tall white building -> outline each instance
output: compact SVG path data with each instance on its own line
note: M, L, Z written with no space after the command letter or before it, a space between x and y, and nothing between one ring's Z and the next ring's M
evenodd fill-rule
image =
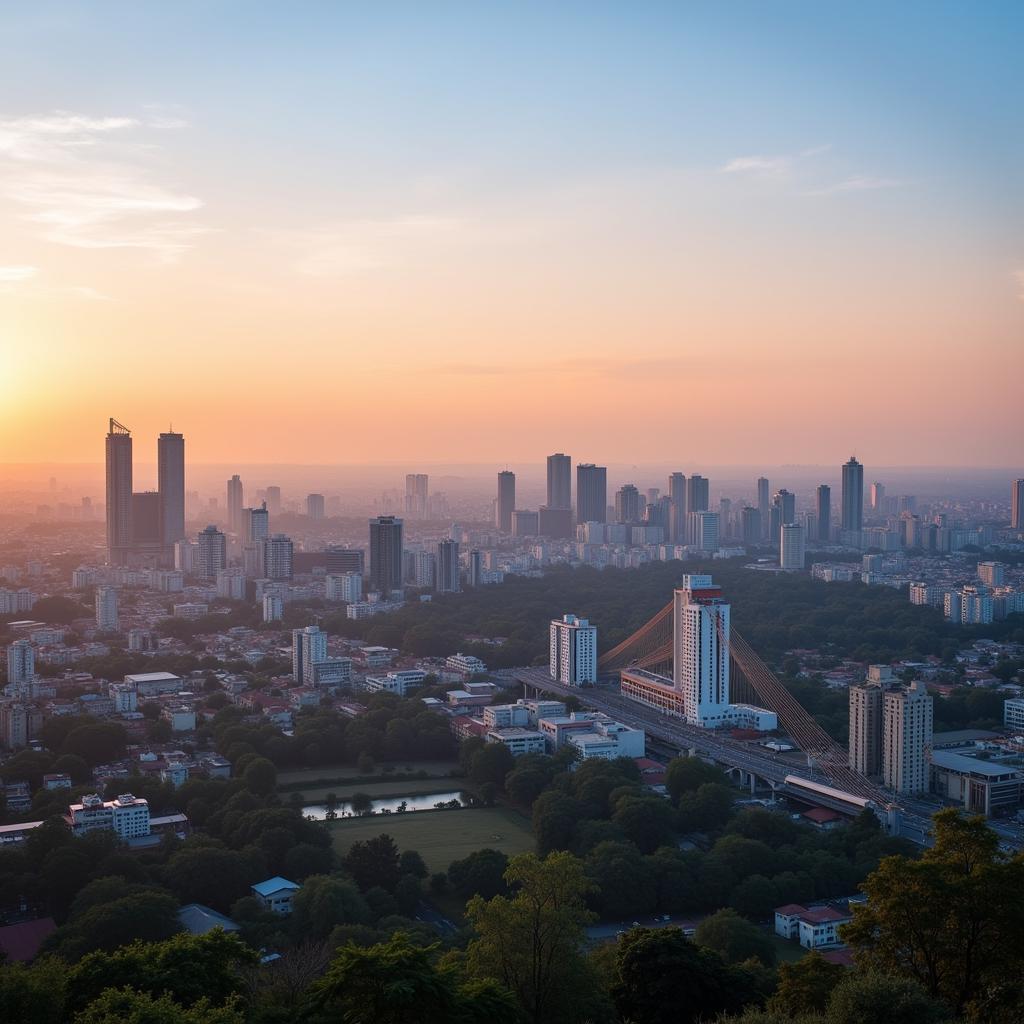
M688 540L690 545L707 552L717 551L719 547L720 535L720 513L702 510L688 512Z
M34 665L34 649L28 639L21 639L10 644L7 650L7 679L9 684L21 685L29 682L34 679L35 674Z
M293 576L293 544L291 539L284 534L274 534L263 541L264 563L264 570L266 578L273 580L290 580Z
M781 525L780 546L780 567L785 570L803 570L805 566L805 531L803 526L795 523L789 523Z
M550 639L549 662L550 675L554 679L569 685L577 686L597 682L597 629L585 619L580 619L572 614L567 614L560 620L551 620L549 633Z
M260 507L256 507L243 509L243 541L247 543L259 544L269 536L269 513L265 500Z
M1005 565L1001 563L992 561L979 562L977 568L979 579L985 584L990 587L999 587L1005 585Z
M942 603L943 596L941 591L937 585L930 584L923 582L918 582L910 584L909 595L910 603L916 605L923 605L934 606Z
M216 583L218 597L237 600L244 600L246 592L246 576L244 570L239 568L228 568L218 572Z
M197 544L188 540L180 540L174 543L174 564L176 569L190 575L195 571L195 567L197 555Z
M116 588L103 586L97 588L95 594L95 617L97 628L101 630L115 631L119 628L118 599Z
M869 680L862 684L851 686L849 690L849 763L851 768L865 776L876 776L881 773L882 753L883 687L877 683Z
M269 622L280 621L283 617L283 601L279 594L268 593L264 595L262 602L262 613L264 622Z
M330 575L325 578L325 595L327 600L334 601L342 601L350 604L362 601L363 587L363 576L359 573L350 572L337 575Z
M674 591L673 628L673 681L675 689L682 695L684 715L692 724L712 728L731 722L733 717L729 701L729 649L730 605L722 599L720 587L714 585L710 575L695 574L683 576L682 587Z
M327 635L316 625L294 630L292 634L292 675L294 681L303 684L312 684L315 680L314 666L327 660Z
M885 785L902 794L921 794L929 791L930 754L933 734L933 702L923 681L916 681L906 688L893 688L883 693L883 738L882 761L883 780Z

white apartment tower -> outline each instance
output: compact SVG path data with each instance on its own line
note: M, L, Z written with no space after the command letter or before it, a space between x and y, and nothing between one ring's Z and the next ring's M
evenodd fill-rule
M7 650L7 680L9 684L19 685L31 682L35 678L34 661L34 649L30 641L23 639L12 642Z
M580 619L572 614L567 614L560 620L552 620L550 624L550 650L549 665L551 678L574 687L597 682L597 630L585 619Z
M673 687L682 694L684 713L688 721L699 726L712 728L731 722L729 674L730 605L722 599L720 587L714 585L710 575L695 574L683 576L682 586L674 591L673 608Z
M294 630L292 634L292 675L295 682L302 684L314 682L314 666L327 660L327 635L316 625Z
M882 762L883 780L886 786L901 794L919 794L929 792L930 755L933 732L933 699L928 695L924 681L915 681L908 687L887 690L883 695L883 739Z
M95 621L98 629L108 631L116 631L119 626L117 590L112 587L96 587L95 598Z
M862 684L851 686L849 690L849 764L852 769L865 776L876 776L881 773L882 755L883 688L879 685L867 682Z
M363 576L359 573L350 572L337 575L327 575L325 582L326 599L332 601L341 601L351 604L361 602L363 594Z
M805 566L805 531L802 525L791 523L781 525L780 548L780 567L785 570L803 570Z

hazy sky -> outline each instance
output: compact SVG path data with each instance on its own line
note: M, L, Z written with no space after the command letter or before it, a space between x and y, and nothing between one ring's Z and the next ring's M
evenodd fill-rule
M855 451L865 464L1020 464L1024 432L1024 3L997 3L303 3L215 2L53 4L0 2L0 462L98 460L108 415L127 423L144 446L173 420L197 461L344 463L531 460L560 449L586 461L838 464Z

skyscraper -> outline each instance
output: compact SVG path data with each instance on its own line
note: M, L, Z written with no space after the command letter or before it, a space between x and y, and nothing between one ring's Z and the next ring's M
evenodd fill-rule
M422 518L427 514L429 491L429 479L427 474L406 474L405 512L411 516Z
M131 541L132 467L133 463L131 435L129 429L110 417L105 449L106 475L106 529L108 561L111 565L127 565Z
M325 499L323 494L315 493L308 494L306 500L307 516L312 520L323 520L325 511Z
M933 698L928 695L925 682L918 680L903 688L893 688L883 693L883 735L882 768L884 785L901 794L921 794L929 791L930 756L933 734Z
M719 513L705 510L688 513L687 544L705 552L714 552L718 550L720 543L721 523Z
M693 474L687 482L687 513L709 510L709 481L698 474Z
M560 620L552 620L549 629L549 671L552 678L568 685L577 686L593 683L597 681L597 629L587 621L569 613Z
M854 456L842 466L842 514L841 527L843 531L858 532L862 531L863 515L863 467Z
M871 507L873 511L877 512L881 511L882 506L885 496L885 485L879 482L874 482L871 487Z
M115 631L119 628L118 597L116 589L108 586L101 586L96 588L95 595L95 619L98 630Z
M667 490L670 502L668 532L668 537L671 542L679 544L685 541L687 507L686 500L687 480L685 475L681 472L674 472L669 477Z
M174 542L185 538L185 482L184 439L182 434L167 431L158 436L158 476L160 541L167 560L173 557Z
M309 684L314 682L314 666L327 660L327 634L322 631L319 626L313 625L292 631L292 680L301 684Z
M849 687L849 763L851 768L864 776L876 776L881 773L882 753L882 688L878 683L866 682Z
M785 570L803 570L805 563L805 532L803 526L795 523L790 523L781 525L780 538L780 555L779 566Z
M767 537L769 532L769 525L770 517L769 513L770 503L770 492L769 479L760 476L757 481L757 505L760 516L762 537Z
M1024 530L1024 479L1016 479L1012 485L1011 498L1011 528L1018 530Z
M795 495L783 487L773 497L769 513L769 544L778 545L781 541L780 532L783 525L796 522L795 501Z
M643 505L639 491L634 484L624 484L615 494L615 511L616 521L621 524L640 523Z
M497 483L497 495L495 509L495 524L498 530L504 533L512 533L512 516L515 508L516 486L515 474L509 470L498 472Z
M268 486L266 489L266 500L267 508L271 515L279 515L281 510L281 488L278 486Z
M716 727L730 721L729 645L730 605L723 600L720 587L714 585L710 575L685 575L673 598L673 686L682 695L684 714L689 722L704 727Z
M242 535L244 543L260 543L269 536L269 512L265 500L259 508L244 508L242 518L243 526Z
M762 538L761 518L758 508L747 506L741 510L741 520L742 538L745 545L757 545Z
M34 679L35 674L34 665L34 649L31 642L27 639L22 639L11 642L7 650L7 680L9 684L17 685L27 683Z
M244 500L243 485L239 475L235 473L227 483L227 501L228 523L229 528L234 534L241 535L243 530L242 512Z
M275 534L263 540L263 565L266 578L279 581L293 579L293 543L289 536L282 534Z
M590 464L577 464L576 512L577 523L596 522L605 523L607 516L607 468Z
M831 514L831 490L828 484L820 484L817 489L817 512L818 540L828 542L830 538Z
M438 593L457 593L460 588L459 543L448 538L439 542L437 546L435 573L435 585Z
M215 580L218 572L226 568L226 537L216 526L211 524L198 534L197 565L197 573L201 579L211 581Z
M384 595L395 589L401 589L403 576L403 519L392 516L380 516L369 521L370 568L369 573L370 588Z
M548 508L572 508L571 491L571 458L561 453L557 453L547 457L547 500L546 504Z

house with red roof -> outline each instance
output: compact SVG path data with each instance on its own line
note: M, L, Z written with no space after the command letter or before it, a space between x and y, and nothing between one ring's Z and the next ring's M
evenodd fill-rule
M843 924L852 922L852 913L849 909L841 910L834 906L820 906L806 907L796 904L790 904L774 909L775 933L786 939L797 939L804 948L811 949L841 945L838 930Z

